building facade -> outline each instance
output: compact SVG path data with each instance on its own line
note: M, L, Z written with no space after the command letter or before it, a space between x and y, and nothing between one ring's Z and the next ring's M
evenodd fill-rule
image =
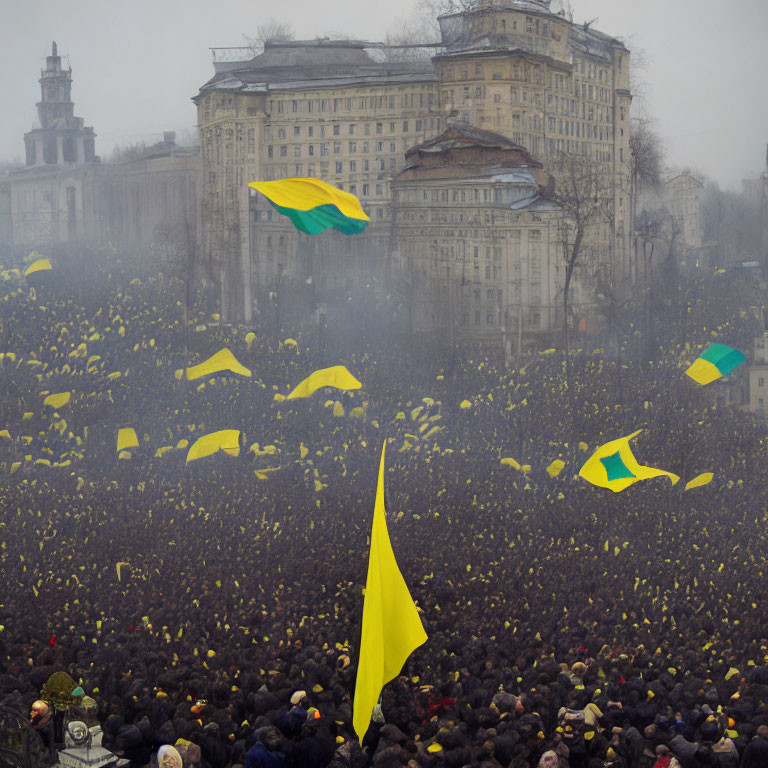
M247 60L216 65L217 72L195 98L203 157L201 248L220 287L223 314L231 319L248 321L272 292L286 281L321 280L333 288L400 266L399 228L395 226L394 181L406 162L408 151L459 125L492 132L524 148L532 159L547 168L563 153L583 155L604 167L610 183L609 220L589 235L590 254L611 265L618 280L629 277L629 52L622 42L551 12L549 0L481 0L467 10L440 18L442 41L432 61L382 62L373 44L326 40L267 44L263 54ZM357 195L373 220L366 233L347 242L340 236L307 237L299 234L256 193L248 195L247 181L313 175Z
M37 104L40 126L25 134L26 166L6 175L0 184L0 244L12 249L16 246L32 249L82 245L105 246L109 243L125 252L189 263L189 255L195 253L198 236L198 194L201 169L198 150L177 147L173 131L164 134L163 140L143 149L130 162L102 163L95 153L95 134L93 128L85 127L83 119L74 116L74 105L71 99L72 70L63 68L54 42L41 77L41 101Z
M547 198L553 179L525 148L501 135L464 125L453 126L436 138L406 152L406 167L393 181L393 225L396 248L392 271L406 289L407 314L411 331L444 336L449 343L468 340L501 343L508 353L522 345L522 337L551 329L556 320L555 309L563 280L560 263L555 257L562 219L558 207Z
M203 222L202 249L210 260L211 272L221 285L222 313L231 319L249 321L254 311L279 281L307 279L320 262L325 280L337 284L334 267L348 267L357 272L384 259L391 245L391 179L402 169L406 147L435 135L445 123L439 107L435 72L429 61L391 63L375 61L365 43L321 40L267 43L263 54L217 73L196 98L203 162L201 213ZM300 235L247 186L247 181L312 175L358 196L372 221L365 233L355 238L353 264L337 264L338 240L312 241Z

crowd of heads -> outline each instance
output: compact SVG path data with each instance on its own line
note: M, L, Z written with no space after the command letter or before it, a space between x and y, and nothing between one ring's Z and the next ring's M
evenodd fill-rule
M765 623L766 552L765 426L748 413L721 404L682 373L704 343L716 339L747 350L758 331L758 316L739 295L713 305L704 289L682 325L656 331L658 350L647 356L646 324L626 319L621 359L587 338L573 354L569 393L562 355L528 352L506 364L495 349L416 346L410 338L386 347L366 340L334 347L332 325L321 358L313 332L284 328L281 344L270 325L229 326L211 312L188 312L184 282L138 271L110 251L86 255L76 266L53 258L53 271L2 283L2 400L0 551L0 701L26 714L53 672L64 671L96 702L105 745L142 766L155 760L158 747L173 743L188 766L487 766L641 766L764 765L768 748L768 630ZM352 731L353 694L378 459L387 440L386 514L393 548L429 636L383 693L362 746ZM595 446L639 429L633 448L639 460L681 475L675 487L665 477L640 483L616 495L574 477ZM322 365L344 364L364 385L353 392L326 390L307 399L275 400ZM188 463L180 443L220 429L241 430L240 456L218 455ZM219 374L191 383L173 373L206 358L226 346L253 375ZM119 427L134 427L141 444L121 459L114 447ZM57 410L42 404L48 394L67 391L71 401ZM686 493L685 481L710 470L714 482ZM555 478L545 471L555 458L566 465Z

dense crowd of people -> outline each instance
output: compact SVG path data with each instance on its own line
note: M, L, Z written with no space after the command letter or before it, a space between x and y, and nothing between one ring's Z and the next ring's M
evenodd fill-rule
M645 358L647 324L626 319L623 362L584 338L573 355L570 398L561 353L529 352L506 366L494 353L471 349L452 354L365 342L318 352L309 336L285 328L296 344L277 343L271 328L229 326L210 312L187 317L183 282L138 272L110 252L89 254L77 265L54 259L52 271L2 282L0 578L0 702L27 715L51 674L64 670L97 704L106 746L141 767L150 764L163 744L175 744L190 767L334 766L617 768L768 767L768 627L766 623L766 428L750 414L717 404L711 392L681 374L705 343L716 339L748 351L759 328L758 315L738 291L713 302L705 286L691 300L684 325L656 329L659 349ZM386 504L392 545L429 637L384 691L362 746L352 731L352 704L378 457L387 439ZM574 477L596 446L639 429L634 448L638 460L680 474L680 484L661 477L613 494ZM355 392L324 390L305 400L275 400L323 364L344 364L364 385ZM250 379L225 372L192 383L174 374L224 347L253 372ZM186 464L187 444L219 428L242 431L240 456L217 455ZM120 427L134 427L141 443L120 458L115 438ZM685 481L711 470L711 484L685 492ZM42 403L49 394L71 392L69 403L56 409ZM556 458L566 465L554 478L546 469Z

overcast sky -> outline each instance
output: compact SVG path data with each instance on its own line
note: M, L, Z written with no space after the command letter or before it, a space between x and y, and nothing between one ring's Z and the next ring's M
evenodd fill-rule
M33 127L39 95L39 72L55 38L61 55L68 55L73 71L75 113L96 129L98 155L107 156L116 145L159 140L164 129L182 131L195 125L195 111L190 99L213 73L209 46L242 45L244 34L255 36L257 27L272 18L291 24L299 38L339 34L371 40L380 39L401 20L413 16L417 0L332 0L326 4L308 0L282 0L280 4L263 0L0 0L0 54L4 75L4 101L0 121L0 161L23 157L23 134ZM598 19L596 28L627 40L632 48L641 49L648 66L641 75L645 83L644 110L657 121L670 164L694 166L731 188L739 188L741 178L764 171L768 130L768 102L765 79L768 69L768 0L572 0L575 21Z

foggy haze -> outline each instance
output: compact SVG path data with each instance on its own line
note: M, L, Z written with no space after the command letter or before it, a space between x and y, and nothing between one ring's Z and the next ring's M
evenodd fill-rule
M182 141L192 135L197 115L190 99L214 73L209 47L241 45L271 18L291 24L298 39L339 35L379 41L400 21L416 13L416 0L392 0L387 3L364 3L342 0L323 5L302 0L287 0L278 6L259 0L171 0L119 3L112 0L76 0L65 5L55 0L1 0L0 48L6 73L3 118L0 122L0 162L24 158L23 134L36 124L36 104L40 95L38 79L53 39L72 68L74 113L95 129L97 154L106 159L114 148L140 141L159 142L164 130L178 130ZM768 102L764 96L764 76L768 68L768 54L763 40L768 23L768 4L763 0L741 0L732 4L712 0L573 0L574 21L594 21L597 29L627 41L634 54L640 50L648 64L640 75L644 83L642 112L655 119L670 165L695 167L727 187L739 189L741 179L763 171L768 130Z

